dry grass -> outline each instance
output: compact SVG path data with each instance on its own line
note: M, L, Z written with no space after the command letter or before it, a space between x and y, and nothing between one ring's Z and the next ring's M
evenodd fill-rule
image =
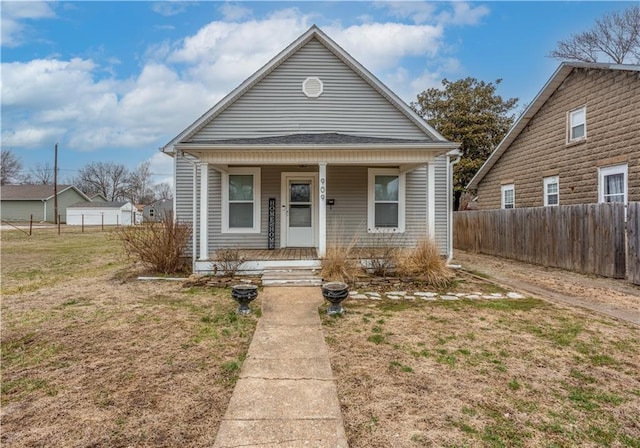
M445 261L440 254L436 243L431 239L423 239L413 248L400 250L397 254L395 261L395 267L400 276L416 277L426 284L438 288L443 288L447 286L455 276L452 270L447 267Z
M535 299L518 300L435 302L413 301L346 301L346 315L339 318L322 317L350 447L551 447L640 446L640 332L638 328L582 311L563 308ZM452 291L476 290L482 287L462 278L455 281Z
M10 232L2 232L2 253L3 292L6 282L10 292L2 295L2 445L13 447L41 446L144 447L212 446L220 419L225 411L255 326L257 316L238 318L228 290L183 289L175 282L140 282L126 279L122 268L130 269L122 260L118 242L100 233L55 235L34 244ZM25 272L43 259L73 274L63 280L55 269L40 268L34 287ZM83 246L93 247L84 254ZM85 262L92 267L83 270Z
M337 230L335 227L331 229L331 240L334 242L327 245L325 257L321 259L321 272L322 278L326 281L340 281L352 284L356 277L362 273L362 270L359 262L354 255L354 249L357 243L357 237L353 237L346 243L342 231Z

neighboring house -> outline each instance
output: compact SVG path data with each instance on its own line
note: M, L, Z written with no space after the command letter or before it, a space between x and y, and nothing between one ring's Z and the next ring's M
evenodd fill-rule
M89 196L92 202L108 202L107 198L101 193L97 193Z
M174 157L175 209L178 220L193 223L193 241L191 248L196 272L212 271L216 250L221 248L264 249L311 248L316 260L283 260L285 266L317 266L331 244L347 243L356 237L358 246L371 246L382 243L410 246L427 237L434 237L444 257L451 254L451 169L458 156L458 144L447 141L404 103L401 99L314 25L306 32L161 149ZM269 264L254 264L258 269Z
M468 185L469 189L477 189L478 209L486 209L564 205L588 203L640 201L640 66L593 63L565 62L558 69L508 133Z
M165 220L165 218L171 218L173 215L173 199L161 199L151 204L145 205L142 210L144 222L160 222Z
M136 208L129 202L124 201L120 202L101 202L79 203L71 205L67 209L67 225L114 225L129 226L135 223Z
M55 204L54 185L5 185L0 188L0 216L3 221L29 221L32 215L35 222L55 222L54 215ZM72 185L57 185L58 211L61 223L65 223L67 207L78 202L91 202L90 198Z

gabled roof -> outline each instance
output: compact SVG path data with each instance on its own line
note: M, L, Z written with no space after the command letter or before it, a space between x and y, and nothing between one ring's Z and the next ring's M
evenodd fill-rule
M563 62L554 73L534 99L514 124L506 135L475 175L466 187L469 189L476 189L481 181L527 125L540 109L571 73L576 69L595 69L629 71L640 72L640 65L615 64L603 63L569 62Z
M5 185L0 188L0 198L3 200L23 200L45 201L54 198L54 185ZM88 201L91 201L84 193L72 185L58 185L57 189L58 196L70 189L75 190L80 195Z
M448 142L445 138L432 127L370 72L316 26L312 27L226 96L171 141L160 149L164 152L173 152L173 147L180 142L190 138L220 114L251 88L259 82L311 40L315 38L348 66L366 82L385 98L420 129L437 143Z
M393 138L383 137L373 137L357 136L339 133L303 133L280 136L261 137L251 138L241 138L214 140L206 142L200 141L197 144L205 144L225 146L228 145L258 145L262 146L277 145L325 145L336 144L340 145L375 144L410 144L414 143L419 144L425 142L422 140Z

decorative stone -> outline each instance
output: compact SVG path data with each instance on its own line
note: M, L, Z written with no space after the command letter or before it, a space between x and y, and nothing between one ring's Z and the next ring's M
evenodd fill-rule
M495 298L504 298L504 295L500 293L491 293L490 295Z
M409 295L405 295L404 298L406 300L415 300L415 296Z
M352 299L368 299L368 296L367 296L363 294L355 294L351 295L350 293L349 298Z
M436 301L436 297L434 296L420 296L418 297L422 300L429 301Z
M471 300L476 300L481 299L481 296L476 294L469 294L464 297Z
M380 294L376 292L367 292L363 293L371 297L380 297Z
M349 291L349 296L351 296L359 294L358 291Z
M438 294L431 292L415 292L414 294L415 296L431 298L435 298Z
M394 295L387 295L387 298L391 300L401 300L402 298L402 296Z
M525 296L521 294L514 292L509 292L508 294L507 292L507 297L513 299L521 299L525 298Z
M442 295L439 297L443 300L448 300L450 301L459 300L459 298L457 296L453 295Z
M408 293L405 291L391 291L387 293L387 295L391 295L402 296L406 295Z

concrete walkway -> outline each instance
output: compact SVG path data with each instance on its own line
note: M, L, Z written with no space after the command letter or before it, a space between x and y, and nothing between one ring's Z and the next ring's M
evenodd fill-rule
M266 287L262 292L263 314L259 321L229 405L222 421L213 448L250 447L332 447L347 447L342 418L318 310L323 300L320 287Z

